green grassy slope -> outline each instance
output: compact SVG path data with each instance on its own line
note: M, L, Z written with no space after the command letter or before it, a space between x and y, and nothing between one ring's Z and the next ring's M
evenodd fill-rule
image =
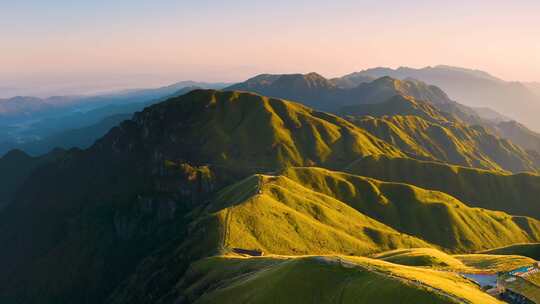
M0 264L3 274L0 278L0 301L32 303L100 303L131 274L141 260L169 242L181 245L189 232L188 222L193 218L186 216L206 202L207 195L232 182L256 172L271 172L288 165L316 165L339 168L362 156L377 154L403 155L398 149L336 116L315 111L299 104L246 93L198 90L150 107L114 128L87 150L70 150L61 161L51 163L30 175L11 204L0 213ZM200 168L192 171L181 168Z
M380 253L373 256L373 258L379 259L396 264L412 266L419 266L454 269L464 269L465 265L459 260L448 254L433 248L416 248L414 249L399 249Z
M243 258L219 257L203 260L193 265L191 271L184 279L182 287L188 291L187 299L196 303L371 303L396 303L398 293L400 303L459 303L465 301L469 303L501 303L495 299L484 293L473 284L453 274L398 265L365 258L329 257L320 257L315 256L296 258L281 257L267 258Z
M290 166L316 166L339 169L367 156L388 155L392 157L406 157L399 149L336 116L315 111L298 104L248 93L208 91L200 90L150 107L114 128L87 150L69 150L61 160L50 163L31 174L17 193L15 200L0 215L0 270L0 303L172 303L181 301L174 292L190 263L204 257L230 252L231 247L262 249L266 252L291 255L314 254L369 254L398 248L439 247L450 252L479 250L520 242L538 241L538 222L527 218L516 218L504 213L470 208L448 195L403 184L392 183L315 168L286 168ZM413 274L426 282L438 273L425 269ZM463 284L451 276L443 279L461 293ZM401 266L387 266L387 271L409 273ZM359 281L357 286L366 287L372 277ZM422 292L418 298L433 301L433 297ZM417 291L405 289L404 293L416 294L410 301L415 300Z
M307 189L285 177L253 176L222 191L209 210L216 215L222 224L224 249L235 248L261 249L267 252L277 254L345 254L364 255L382 250L405 247L422 247L430 245L416 238L400 233L389 227L360 213L356 210L330 196Z
M404 184L382 182L368 178L316 168L289 168L284 171L282 176L253 176L222 191L209 208L208 212L219 219L222 224L223 248L235 248L259 249L276 254L351 254L360 255L397 248L422 247L430 243L450 251L460 252L481 250L519 242L531 242L540 239L540 222L526 217L530 225L527 230L520 226L522 219L504 213L469 207L456 199L441 192L430 191Z
M199 257L211 255L218 250L223 254L233 254L233 248L258 249L271 256L277 254L298 256L314 254L360 255L373 254L396 249L393 253L383 252L380 257L393 262L452 271L480 272L504 270L508 267L520 266L532 260L516 256L462 255L452 256L436 248L449 252L475 251L479 248L495 247L502 243L511 243L538 238L538 228L530 235L514 223L514 218L504 213L468 207L454 198L440 192L430 191L404 184L387 183L368 178L316 168L288 168L280 176L255 175L222 190L212 199L202 216L190 230L194 238L181 248L199 248L197 241L200 236L210 235L212 240L199 252ZM145 267L131 278L129 284L114 296L112 303L141 302L136 299L152 299L149 295L158 294L153 286L159 281L163 289L178 298L191 301L198 299L202 294L213 295L213 288L228 285L219 277L211 277L222 269L217 266L204 269L193 277L193 272L188 272L187 283L175 281L183 272L178 269L180 249L165 257L152 256L144 263ZM241 280L256 270L238 265L233 267ZM219 299L233 300L248 291L241 289L226 295L219 292ZM425 282L434 282L433 272L425 272ZM207 302L217 301L218 293L213 297L205 298ZM277 275L285 276L287 272L280 268ZM309 287L311 292L319 289L318 285ZM284 293L283 298L294 297L289 294ZM272 297L260 301L273 301ZM189 284L180 288L178 284ZM272 262L264 267L272 267Z
M488 129L493 130L491 124L485 122L471 109L453 101L439 88L417 81L405 81L384 77L368 82L364 82L353 88L340 88L316 73L304 75L261 75L242 83L232 86L228 89L255 92L265 95L293 100L317 109L345 115L351 114L376 116L389 115L409 116L414 115L429 121L429 134L423 134L427 130L416 123L414 128L405 126L405 133L414 138L413 133L418 137L434 138L429 143L431 149L438 153L437 158L443 161L450 161L457 164L497 170L504 169L514 172L523 171L536 171L539 161L537 155L532 155L509 141L495 136ZM406 105L402 102L388 101L397 95L410 97L426 102L415 102L415 106ZM381 130L377 130L382 138L388 140L397 134L380 134ZM482 125L486 127L471 127L467 125ZM392 122L382 121L379 125Z
M169 141L169 145L176 147L190 143L193 157L233 168L275 169L288 165L311 165L316 164L333 167L340 167L356 157L374 154L403 155L398 149L346 121L336 116L316 111L299 104L278 99L269 98L250 93L209 91L196 91L178 98L151 107L136 118L140 124L150 120L154 124L145 136L156 142ZM168 134L175 134L174 143L164 136L162 130L166 125Z
M442 192L425 190L414 186L398 183L390 183L353 175L316 168L292 168L285 171L284 175L306 187L333 197L347 204L360 212L397 230L423 239L429 242L451 250L464 251L496 247L503 243L510 244L518 242L521 238L527 242L533 242L540 237L540 221L529 218L515 217L504 213L469 207L455 198Z
M397 264L413 266L426 267L451 271L469 273L487 273L485 272L496 273L502 271L509 271L524 266L528 266L534 263L533 259L527 257L514 255L469 254L459 255L451 255L433 248L415 248L411 249L400 249L379 253L372 257Z
M494 273L499 272L505 272L517 269L517 268L525 266L529 266L535 263L535 260L528 257L517 255L507 255L485 254L469 254L465 255L455 255L454 258L458 259L465 265L469 268L476 269L483 272L490 272Z
M540 194L540 177L536 175L524 174L508 175L484 170L480 170L426 161L421 161L405 158L369 157L357 160L345 170L358 175L368 176L382 180L408 183L421 187L445 192L465 202L470 206L503 211L513 214L524 215L540 219L540 204L537 198Z
M536 260L540 262L540 243L533 244L516 244L508 246L485 251L483 253L487 254L504 255L517 255L526 256Z
M428 121L438 123L450 123L451 120L456 120L457 118L444 112L441 112L428 102L417 100L411 96L401 95L395 95L384 101L380 101L376 103L359 104L343 107L341 110L341 114L345 116L371 116L375 117L398 116L416 116Z
M465 124L453 116L442 112L429 103L415 100L410 97L396 96L385 102L374 104L352 106L344 109L345 113L352 114L349 119L358 126L391 143L410 154L459 165L500 171L505 170L514 172L521 171L536 171L535 158L519 147L506 140L496 137L484 128L477 126L472 127Z

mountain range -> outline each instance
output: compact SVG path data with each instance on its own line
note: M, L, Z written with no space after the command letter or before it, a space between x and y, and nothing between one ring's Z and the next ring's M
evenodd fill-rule
M423 154L432 159L438 159L460 165L472 165L492 169L502 169L512 171L534 171L538 161L538 150L529 151L535 146L530 142L538 142L540 137L532 136L533 132L524 127L514 132L509 131L508 123L496 122L483 118L472 108L460 104L450 99L440 88L414 80L401 81L387 76L368 82L363 82L352 88L339 88L330 81L315 73L304 75L261 75L230 87L227 89L249 91L265 95L298 101L312 107L346 116L357 114L377 116L389 114L393 121L384 118L380 120L351 118L358 123L363 123L365 128L372 123L377 131L384 132L387 140L400 141L402 145L411 146L405 151L416 150L416 154ZM515 145L510 141L525 142L524 138L532 139L523 148ZM388 102L395 95L411 97L407 99L403 98ZM512 160L516 155L519 161ZM407 114L415 114L409 118Z
M404 303L502 303L469 277L479 274L495 276L536 263L540 232L540 175L540 152L535 144L539 137L523 125L453 100L439 87L419 80L359 75L342 79L327 79L315 73L284 75L260 75L222 90L187 87L158 98L122 102L88 111L96 121L73 128L58 128L42 142L29 143L0 157L0 287L0 303L396 303L396 299ZM536 301L534 277L513 291L526 293L530 301ZM495 82L483 72L456 71ZM65 148L43 153L56 145Z
M384 261L371 255L398 249L430 248L427 254L461 255L521 243L540 242L540 214L535 199L522 200L538 191L538 176L533 174L512 174L501 168L478 169L479 165L472 162L468 168L448 165L446 160L409 150L353 119L319 111L295 102L238 91L196 90L150 106L114 127L89 148L60 151L53 157L34 161L22 152L12 152L0 160L12 164L41 162L25 172L15 193L8 193L0 217L0 244L8 244L0 253L0 300L4 303L234 303L253 284L236 277L242 273L259 285L255 303L273 301L264 294L274 292L265 282L297 284L299 278L313 271L333 273L339 278L342 271L354 273L358 284L363 284L366 276L402 290L413 301L451 303L458 298L474 303L497 303L478 288L450 272L430 272ZM406 96L393 96L386 102L400 105L371 108L371 118L363 113L349 114L358 119L388 119L401 115L448 127L464 129L447 136L457 138L473 130L449 114L441 112L431 104ZM276 256L262 259L234 257L235 248L257 249ZM304 293L334 286L314 280L300 289ZM284 291L278 298L295 302L291 293ZM266 276L260 267L271 267L273 275ZM410 285L420 275L422 285ZM472 137L470 142L481 143L482 139ZM436 173L442 182L429 178ZM503 143L495 135L490 141ZM428 151L427 146L413 139L421 147ZM521 149L507 152L516 156ZM390 300L394 293L384 293Z
M0 155L12 149L20 149L36 156L45 153L56 147L67 148L76 147L83 148L87 147L100 137L104 135L111 127L147 106L173 96L180 95L200 87L194 85L200 85L207 88L221 88L222 84L199 83L190 81L186 81L159 88L132 90L93 96L57 96L44 99L29 97L16 97L0 101L0 109L4 110L0 115ZM71 134L77 134L77 139Z
M436 66L417 69L405 67L395 69L385 68L377 68L369 69L347 75L341 78L341 83L349 83L353 86L365 81L366 77L377 78L387 76L403 80L411 78L435 85L447 92L452 99L471 107L488 107L513 119L521 122L536 131L540 130L540 124L535 114L540 108L540 99L538 84L505 81L482 71L448 66L440 65Z

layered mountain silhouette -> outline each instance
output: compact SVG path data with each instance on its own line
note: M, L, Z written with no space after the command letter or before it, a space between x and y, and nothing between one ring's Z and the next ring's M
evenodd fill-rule
M511 138L512 141L521 146L527 150L537 152L535 153L540 153L540 133L532 131L522 124L516 121L501 121L492 123L490 129L500 136L506 138Z
M219 88L225 86L225 84L198 83L189 81L172 84L168 86L156 88L130 90L92 96L55 96L47 98L23 97L16 97L5 99L0 99L0 156L12 149L19 149L36 156L50 151L51 146L67 148L76 147L85 148L102 136L112 127L111 121L120 122L113 117L121 114L129 116L147 106L171 97L181 95L198 88ZM74 140L69 133L80 133L84 139ZM103 131L104 125L108 125L107 129ZM78 129L88 128L82 132Z
M527 152L522 148L504 139L499 138L482 126L470 126L453 116L438 110L429 103L398 95L383 103L362 105L346 107L343 111L348 114L349 120L379 137L399 147L404 151L416 156L423 156L429 159L443 161L448 163L472 167L496 170L506 170L514 172L523 171L535 172L538 166L535 154Z
M141 110L150 105L157 103L173 96L178 96L199 88L193 87L185 87L165 98L153 99L143 102L136 101L131 103L104 106L87 112L77 113L55 118L51 118L35 123L26 131L27 135L38 137L38 139L27 141L21 143L7 142L0 143L0 154L4 153L12 149L18 149L35 156L43 155L56 148L68 149L73 148L87 148L91 145L98 139L103 136L113 127L117 125L121 122L132 117L133 113Z
M299 300L289 288L276 293L283 284L298 285L297 296L303 297L317 291L333 296L331 289L349 290L347 286L366 289L365 301L394 296L396 287L410 303L453 303L466 300L471 303L497 303L477 286L451 271L463 271L458 266L442 271L402 266L372 255L402 248L449 259L446 255L471 253L524 243L540 242L540 215L534 198L538 176L533 174L511 175L505 171L535 168L524 150L485 131L468 126L453 114L443 112L435 106L439 90L420 91L415 94L434 101L419 101L409 94L396 97L396 86L414 94L413 88L387 77L349 91L312 74L281 79L264 74L255 82L283 86L282 91L304 98L329 92L326 98L302 103L240 91L196 90L148 107L113 128L87 149L71 149L26 170L0 213L0 303L237 303L239 299L259 303L277 300L290 303ZM359 98L336 103L339 111L346 109L351 117L342 117L310 108L308 104L323 108L342 93ZM451 159L440 156L458 146L455 152L470 159L469 168L448 165ZM459 257L499 271L497 262L508 258ZM6 155L7 163L32 163L33 159L19 151ZM240 258L238 252L269 255L273 257ZM386 124L391 131L368 124L363 120ZM364 280L381 282L376 293ZM429 143L419 140L422 133L433 140ZM346 303L359 297L342 295ZM520 257L515 264L531 262ZM372 102L362 103L363 98L372 98ZM332 303L332 296L322 303Z
M415 80L402 81L388 77L383 77L370 82L363 82L352 88L337 88L328 80L317 74L312 73L307 75L264 75L255 77L245 82L230 87L230 89L245 90L292 100L342 115L369 115L376 116L391 115L391 119L381 120L353 118L356 123L360 123L378 136L392 143L396 143L407 152L423 157L450 162L454 164L484 168L513 171L537 171L537 153L530 153L510 142L494 135L503 133L496 130L492 122L485 121L470 108L453 101L439 88ZM316 83L325 85L311 86L312 79L317 79ZM315 96L315 102L307 96ZM390 101L393 96L402 96Z
M388 76L399 79L405 79L412 78L438 86L450 95L452 99L456 100L466 105L476 107L488 107L521 122L535 130L540 130L540 125L535 114L540 108L540 98L537 92L538 85L516 82L507 82L482 71L441 65L417 69L405 67L395 69L385 68L373 68L344 76L342 82L348 81L354 83L354 79L359 79L358 84L366 77L379 77Z
M226 88L230 90L250 91L264 95L298 101L315 108L332 112L339 112L341 107L363 103L369 104L383 101L395 95L402 95L411 96L438 104L450 103L451 101L443 91L436 87L417 81L401 81L388 77L384 77L368 82L363 82L352 88L340 88L332 81L316 73L307 74L260 75L241 83Z

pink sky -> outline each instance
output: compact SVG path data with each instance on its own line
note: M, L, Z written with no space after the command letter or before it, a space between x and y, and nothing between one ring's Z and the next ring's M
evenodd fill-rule
M451 4L440 1L343 1L331 4L324 1L276 1L264 4L241 0L226 2L209 0L192 3L166 0L150 2L137 1L107 4L68 5L66 0L63 7L40 7L36 0L35 5L20 6L0 12L1 59L0 81L7 85L62 83L98 82L109 83L126 81L130 76L143 82L166 82L189 79L212 81L238 81L259 73L318 72L329 77L377 66L396 67L400 66L421 67L430 65L445 64L485 70L505 80L540 81L540 1L455 1Z

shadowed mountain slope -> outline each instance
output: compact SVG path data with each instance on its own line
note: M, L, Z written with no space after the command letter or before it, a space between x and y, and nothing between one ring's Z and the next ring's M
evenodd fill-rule
M527 217L516 217L503 212L473 208L446 194L405 184L385 182L319 168L291 168L295 166L317 166L337 170L345 168L359 159L387 155L392 158L404 158L406 153L342 118L287 101L247 93L198 90L149 107L115 127L88 149L72 149L57 159L36 168L19 188L13 200L0 214L0 270L0 303L183 303L190 290L177 288L196 281L181 281L192 262L202 258L228 252L235 247L252 247L283 254L366 254L399 248L438 247L451 252L465 252L540 240L540 222ZM419 291L399 283L390 287L401 286L413 295ZM462 279L451 292L458 292L464 285ZM420 292L428 303L434 295ZM431 273L424 272L426 281Z
M36 169L40 166L53 161L61 157L65 152L62 150L58 149L39 157L32 157L19 150L13 150L0 158L0 211L12 202L19 188L32 173Z
M207 195L226 184L253 173L274 171L288 165L317 165L340 168L360 157L375 154L403 155L398 149L338 117L315 111L298 104L247 93L224 92L199 90L150 107L114 128L87 150L70 150L57 161L39 167L26 180L13 201L0 215L0 244L7 244L0 253L0 266L5 274L0 277L0 295L3 302L18 301L28 303L88 302L93 303L101 301L131 272L139 261L160 246L183 239L188 231L186 214L205 200Z

